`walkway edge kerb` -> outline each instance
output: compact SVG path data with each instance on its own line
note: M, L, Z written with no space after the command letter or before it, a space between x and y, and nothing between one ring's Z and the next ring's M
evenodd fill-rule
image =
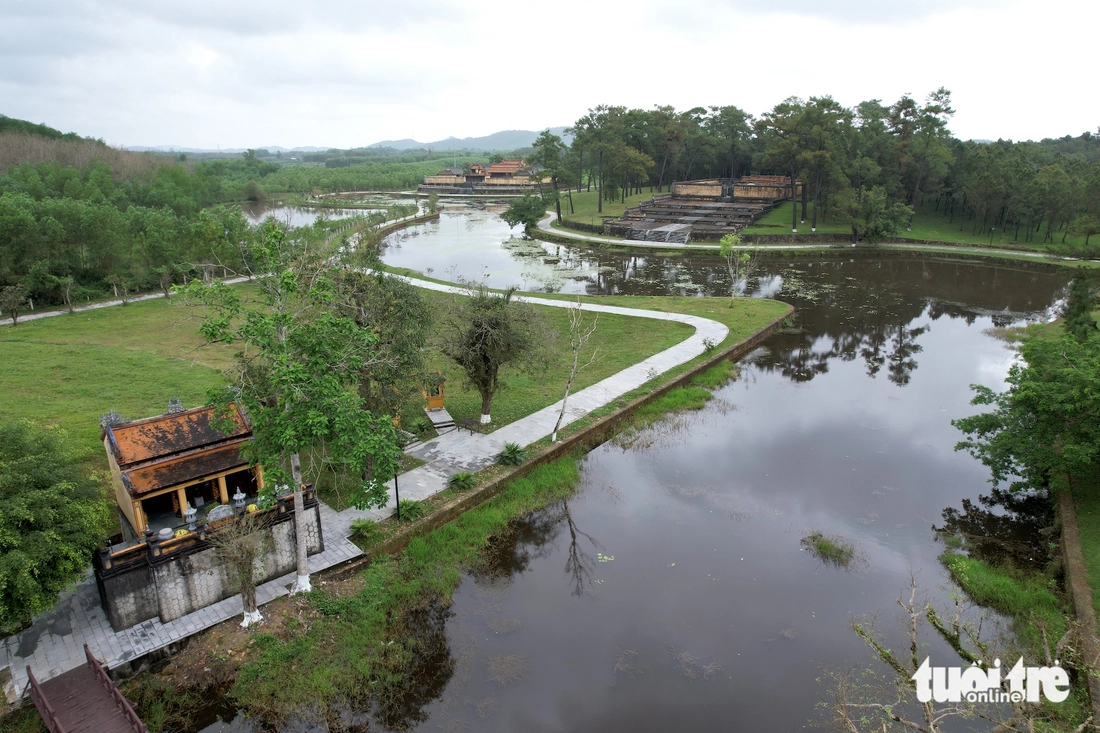
M783 321L795 310L789 303L784 313L750 336L715 353L676 377L578 432L544 449L523 464L499 476L468 494L454 499L392 537L373 547L363 557L354 559L343 565L330 568L325 575L342 578L378 556L397 553L405 548L412 539L429 533L445 525L463 513L474 508L500 494L508 484L527 475L538 466L571 454L586 453L610 439L637 410L651 403L673 389L687 384L696 376L722 361L739 359L759 345L778 330Z
M1100 669L1100 640L1097 636L1097 621L1082 548L1075 504L1067 481L1067 488L1056 493L1061 530L1063 561L1065 573L1065 583L1080 629L1082 653L1086 666L1090 671ZM1100 678L1091 672L1087 678L1094 720L1100 720Z

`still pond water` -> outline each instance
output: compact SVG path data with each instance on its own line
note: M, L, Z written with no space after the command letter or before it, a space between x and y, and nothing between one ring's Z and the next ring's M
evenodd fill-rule
M526 518L492 547L492 564L461 582L452 606L429 617L424 632L437 642L403 705L386 716L392 727L422 730L541 731L797 730L809 727L827 690L817 681L823 667L868 666L871 653L849 628L852 618L881 612L879 628L895 648L903 642L896 600L913 572L929 601L942 605L948 591L932 526L943 524L943 512L989 492L987 469L953 447L960 437L949 420L970 413L971 383L1001 388L1013 355L988 329L1047 316L1064 292L1064 274L939 260L839 258L771 264L749 290L793 303L798 308L797 332L776 335L742 361L741 373L701 412L669 418L631 440L605 444L584 458L580 485L572 498ZM510 242L508 229L492 211L445 213L439 222L394 236L382 256L385 262L448 276L544 290L639 294L728 292L722 264L714 257L665 257ZM858 560L849 571L824 564L802 548L800 539L815 530L854 542ZM927 636L934 662L955 663L948 650Z
M267 203L254 203L242 204L242 210L249 223L254 225L260 223L269 217L274 217L278 221L292 227L310 226L318 219L322 217L332 220L370 214L385 209L311 207L295 206L288 206L281 202Z

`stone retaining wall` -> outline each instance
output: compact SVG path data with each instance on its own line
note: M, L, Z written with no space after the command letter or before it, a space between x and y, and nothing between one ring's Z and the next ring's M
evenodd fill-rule
M237 594L240 590L231 580L213 546L207 541L187 550L158 557L145 554L140 560L107 570L96 570L101 600L113 629L125 629L155 617L166 623ZM289 509L264 530L270 539L255 565L256 585L261 584L296 570L294 511ZM306 510L307 555L324 551L319 505L314 501Z
M1076 510L1070 490L1066 489L1057 492L1058 515L1061 525L1062 548L1066 590L1070 598L1079 627L1081 640L1081 656L1089 670L1100 670L1100 640L1097 636L1097 621L1080 539ZM1094 720L1100 720L1100 681L1095 674L1088 674L1088 685Z

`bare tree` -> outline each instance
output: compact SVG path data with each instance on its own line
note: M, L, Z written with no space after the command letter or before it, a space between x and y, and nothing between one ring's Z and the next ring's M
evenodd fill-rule
M218 530L210 539L215 551L224 564L231 583L238 588L242 598L243 616L241 626L246 628L263 620L262 614L258 610L256 596L256 560L273 546L273 539L268 531L270 524L266 513L255 512L245 514L223 529Z
M851 629L872 648L875 658L887 668L884 674L874 670L834 669L824 671L824 677L831 685L824 703L824 726L847 733L879 733L893 730L941 733L950 720L980 718L991 723L996 733L1034 732L1036 723L1043 714L1042 707L1014 702L1010 707L980 702L918 701L916 675L921 668L924 645L919 630L926 620L966 664L979 664L993 656L1002 656L979 638L984 619L971 620L970 607L962 601L964 595L957 589L952 593L954 608L945 617L919 597L917 578L911 573L908 588L897 601L903 612L907 650L895 654L875 631L876 617L854 622ZM1047 664L1058 655L1064 660L1074 652L1070 647L1072 628L1055 646L1054 656L1046 649ZM1091 723L1091 716L1073 732L1082 733Z
M742 248L742 241L739 235L729 234L722 237L720 241L720 252L726 263L730 278L731 307L740 290L740 282L744 282L747 289L749 279L753 276L758 266L758 250L752 247L748 248Z
M592 556L581 547L578 538L583 537L591 543L594 549L599 550L600 544L589 534L578 529L571 515L568 505L568 500L562 500L563 516L566 522L570 535L570 543L565 567L565 571L570 575L573 585L572 595L581 596L585 590L592 586L592 569L594 565Z
M552 442L557 442L557 435L563 421L569 396L576 377L579 372L596 361L599 350L593 350L588 360L582 364L580 360L581 351L587 344L595 332L598 322L598 312L587 327L584 323L582 311L579 301L568 309L569 329L569 342L572 358L570 371L566 382L565 391L558 417L553 430L551 438Z

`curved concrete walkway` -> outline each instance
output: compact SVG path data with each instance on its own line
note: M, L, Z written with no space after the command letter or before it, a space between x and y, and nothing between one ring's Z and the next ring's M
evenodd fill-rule
M551 224L557 213L550 211L538 224L538 229L552 234L581 242L597 244L608 244L622 247L670 250L699 250L716 252L721 247L717 244L691 244L652 242L639 240L610 238L591 235L563 228L553 228ZM944 245L890 243L873 245L878 249L910 251L915 250L941 252L950 254L1011 256L1038 259L1049 259L1067 262L1100 262L1100 260L1085 260L1078 258L1058 256L1037 252ZM817 250L825 248L842 250L859 246L852 244L822 243L778 245L742 245L736 249L779 250Z
M496 456L508 442L526 446L551 434L562 405L560 401L487 434L454 429L426 443L410 447L406 452L428 462L423 466L398 476L398 493L402 499L424 499L446 488L449 477L460 471L476 471L495 462ZM716 321L696 316L586 303L579 306L586 311L681 322L694 327L696 333L681 342L569 396L562 423L563 427L583 417L592 411L641 386L651 379L704 353L708 343L720 344L729 333L728 327ZM348 535L352 521L363 518L378 520L391 516L394 510L394 492L391 488L385 509L364 511L349 509L336 514L337 530ZM399 276L413 285L440 292L465 294L464 288ZM562 308L577 307L576 302L517 295L519 300L537 305Z

